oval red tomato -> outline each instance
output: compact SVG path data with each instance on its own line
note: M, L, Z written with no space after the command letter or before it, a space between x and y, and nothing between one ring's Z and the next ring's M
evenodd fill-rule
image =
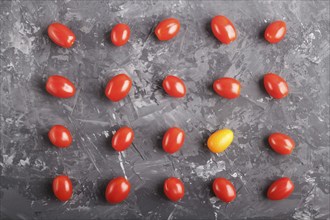
M52 186L54 194L60 201L67 201L72 197L73 191L72 183L68 176L62 175L58 176L53 180Z
M272 73L266 73L264 77L264 86L266 90L269 95L276 99L281 99L287 96L289 92L289 88L287 83L283 78L276 74Z
M214 35L221 43L228 44L236 40L237 36L236 30L233 24L227 17L223 16L216 16L212 19L211 24L211 28Z
M162 41L167 41L175 37L178 33L180 29L180 21L174 18L169 18L160 22L157 26L155 30L155 33L158 39Z
M124 126L126 127L122 127L116 131L112 138L112 147L117 151L123 151L127 149L132 143L134 138L134 133L132 129L128 127Z
M131 186L129 182L126 178L122 177L118 177L113 179L108 183L105 194L106 199L108 202L113 204L122 202L123 201L128 197L130 190Z
M108 83L105 90L105 94L111 101L116 102L121 100L127 96L132 86L132 81L130 77L128 75L124 74L119 74L115 76L108 82Z
M162 85L164 89L167 94L173 97L180 98L185 96L186 92L186 88L184 82L178 77L171 75L167 75L163 81Z
M267 41L272 44L280 42L284 37L286 33L286 23L283 21L276 21L270 24L269 24L265 31L264 36Z
M185 137L185 134L183 130L179 128L175 127L168 129L164 136L163 137L162 145L165 152L172 154L176 152L183 146Z
M224 202L228 203L233 201L236 197L236 190L233 184L228 180L224 178L216 178L213 183L213 191L216 196L221 200Z
M128 25L126 24L121 23L114 26L111 32L111 39L112 43L116 46L121 46L125 45L128 41L130 37L130 29Z
M240 82L233 78L229 78L225 77L224 78L220 78L214 81L213 86L214 91L219 95L223 97L228 99L232 99L236 98L240 96L240 88L241 90Z
M280 133L274 133L269 136L268 141L272 149L276 152L283 155L291 154L294 148L295 148L295 144L294 140L290 137L284 134Z
M179 179L174 177L169 177L171 178L166 179L164 183L164 193L167 197L170 200L175 202L183 198L184 194L184 186L183 182Z
M76 39L76 38L75 34L66 26L60 23L52 23L52 24L48 26L48 35L53 42L59 46L66 48L70 48L74 43Z
M76 89L73 83L68 79L62 76L56 75L54 75L49 77L46 83L46 91L50 94L56 97L61 98L69 98L75 95Z
M65 127L61 125L54 125L50 130L48 133L49 140L50 140L52 144L60 148L65 148L70 146L72 142L72 137L70 131Z
M294 185L292 181L287 177L283 177L273 182L268 189L267 194L268 199L273 200L281 200L286 198L290 196L294 190Z

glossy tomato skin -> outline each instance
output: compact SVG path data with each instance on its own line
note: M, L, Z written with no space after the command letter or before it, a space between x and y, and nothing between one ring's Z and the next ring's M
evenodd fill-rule
M119 203L123 201L128 197L131 187L130 183L129 182L126 178L122 177L117 177L113 179L108 183L105 194L106 200L110 203L114 204Z
M46 91L50 94L56 97L61 98L69 98L75 95L76 89L73 83L68 79L62 76L56 75L54 75L49 77L46 83Z
M115 46L121 46L125 45L128 41L130 37L130 27L126 24L120 23L116 25L115 25L112 30L110 35L112 36L110 37L112 42Z
M280 42L285 36L286 32L286 23L283 21L276 21L270 24L269 24L265 31L264 36L267 41L272 44Z
M268 199L273 200L281 200L286 198L290 196L294 190L294 185L292 181L287 177L283 177L273 182L268 189L267 194Z
M207 145L210 151L214 153L220 153L226 150L231 144L234 138L234 134L232 130L225 128L226 129L222 129L215 132L211 135L210 136L207 141Z
M185 96L186 94L186 87L183 81L183 80L178 77L171 75L167 75L163 81L162 85L166 93L171 96L177 98L181 98Z
M227 17L219 15L214 17L211 22L211 28L214 35L221 43L225 44L229 44L234 41L236 40L237 36L236 30L233 24Z
M166 179L164 183L164 193L170 201L176 202L183 198L184 196L184 186L183 182L179 179L174 177L169 177L171 178Z
M67 26L60 23L52 23L52 24L48 26L48 35L53 42L59 46L66 48L71 48L74 43L76 39L76 37L75 35Z
M158 24L155 30L155 34L159 40L163 41L167 41L170 40L175 37L178 33L180 29L180 21L174 18L167 18L169 19L165 19Z
M284 134L280 133L274 133L269 136L268 141L272 149L276 152L280 154L285 155L291 154L294 148L295 148L295 144L294 140L290 137Z
M223 77L225 78L220 78L214 81L213 86L214 91L220 96L221 96L228 99L234 99L240 96L240 92L241 88L240 83L239 81L233 78Z
M72 136L69 130L65 127L61 125L54 125L50 130L48 133L49 140L50 140L53 145L60 148L64 148L69 147L72 143Z
M107 85L105 90L105 94L108 98L109 99L114 102L117 102L125 98L128 94L132 86L132 81L130 77L128 75L124 74L119 74L110 79Z
M132 129L128 127L124 126L117 130L115 134L113 135L112 140L112 147L117 151L123 151L127 149L132 143L134 138L134 133Z
M183 146L185 137L185 134L183 130L179 128L175 127L174 127L167 130L163 137L162 145L165 152L172 154L178 151Z
M266 73L264 77L264 86L266 90L269 95L276 99L281 99L287 96L289 92L289 88L287 83L283 78L276 74L272 73Z
M229 203L233 201L236 197L236 190L234 186L230 181L225 178L216 178L214 181L212 186L214 194L221 200L224 202Z
M73 191L72 183L68 176L62 175L58 176L53 180L52 186L54 195L61 201L63 202L67 201L72 197Z

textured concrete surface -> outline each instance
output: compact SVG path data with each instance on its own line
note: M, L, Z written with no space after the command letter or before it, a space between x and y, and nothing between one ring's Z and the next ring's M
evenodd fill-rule
M1 1L0 7L1 71L1 162L1 219L10 219L238 219L246 218L269 219L329 219L329 1L226 1L222 2L210 1L201 2L195 1L130 1L126 2L88 1L22 1ZM238 31L238 40L229 46L222 45L210 34L209 21L216 14L226 15L232 20ZM135 82L128 98L118 103L111 103L104 95L104 88L110 77L122 72L129 74ZM72 80L79 89L73 99L62 100L49 96L45 90L45 81L51 74L61 74ZM106 203L103 195L108 181L117 175L125 175L132 184L132 191L128 199L121 204L112 206ZM262 75L269 71L275 72L287 79L291 91L288 97L279 101L271 99L265 92L261 83ZM60 48L51 42L46 34L47 26L56 20L68 25L76 34L77 40L73 48L69 49ZM230 101L222 99L211 90L212 81L221 76L236 77L243 85L241 97ZM213 131L226 126L235 132L235 142L221 155L212 154L205 146L206 139ZM164 131L175 124L186 131L186 142L181 151L173 155L165 154L160 146ZM265 191L271 182L281 176L291 177L296 187L291 197L279 202L267 201ZM271 150L265 140L271 132L282 132L291 135L298 145L291 156L279 156ZM236 201L227 205L215 198L210 189L213 178L222 176L230 179L237 188L238 195ZM182 24L182 29L174 40L167 42L158 42L151 31L160 20L170 16L178 18ZM74 196L69 202L61 203L53 196L51 189L52 177L63 173L69 175L74 182ZM117 153L110 146L111 135L120 125L129 125L134 129L136 136L133 146L123 153ZM74 137L74 144L68 149L58 149L50 144L46 134L53 124L62 124L70 128ZM176 100L165 95L160 85L164 76L171 73L180 76L185 80L188 92L184 99ZM186 192L184 199L177 203L170 203L162 193L162 181L169 176L178 176L184 181ZM261 36L268 23L281 18L287 22L288 32L283 42L275 45L267 44ZM125 47L116 48L109 43L108 36L112 26L118 22L126 22L132 27L132 37Z

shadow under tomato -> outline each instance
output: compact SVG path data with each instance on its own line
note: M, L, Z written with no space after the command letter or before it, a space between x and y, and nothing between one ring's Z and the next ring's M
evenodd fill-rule
M201 146L201 151L204 153L210 153L212 152L208 149L207 145L207 141L209 137L212 133L210 131L206 130L205 129L202 133L202 137L200 141L199 142L199 146Z
M165 77L163 78L156 79L155 78L154 83L158 86L156 87L163 88L162 84Z
M154 32L155 32L156 25L159 23L155 23L155 24L150 30L148 33L147 37L146 35L146 41L149 37L150 39L151 37L152 41L156 42L160 44L160 43L164 43L164 42L159 40Z
M213 87L213 82L209 84L208 83L207 90L211 92L213 92L211 93L218 95L214 92Z
M263 146L261 146L267 149L272 150L269 144L268 139L268 138L270 134L267 134L262 140L262 142Z
M112 146L112 139L114 135L114 132L118 130L122 126L116 125L112 127L109 130L109 135L110 133L109 137L105 138L105 146L107 147L105 147L107 151L112 153L113 155L117 153L119 153L119 152L115 150Z
M111 103L113 102L109 99L108 98L105 94L105 90L108 82L111 78L110 76L106 81L107 82L101 83L101 85L99 91L99 97L96 98L98 98L104 102L108 102Z
M44 29L42 32L42 36L43 36L49 41L48 44L50 43L52 46L53 43L49 37L48 34L48 26L45 28Z
M38 191L41 192L39 191L43 192L46 197L52 199L50 200L56 201L58 200L54 194L53 189L53 188L52 184L55 177L54 175L54 178L46 178L44 182L41 183L43 184L38 187Z
M110 30L105 32L103 38L104 36L104 42L105 40L106 44L113 46L111 47L115 47L112 43L110 37L112 26Z
M158 149L162 152L164 152L164 154L167 154L163 149L162 145L163 137L165 134L167 130L164 129L163 131L157 133L157 135L154 135L158 138L156 140L156 145Z
M101 141L102 145L101 143L98 147L100 151L100 152L109 153L107 152L115 153L112 147L112 142L111 144L112 136L113 136L111 130L109 130L109 134L112 134L108 136L110 137L108 137L102 136L101 139L102 139Z
M206 33L207 33L213 37L213 39L214 39L218 40L214 37L211 27L211 23L212 19L207 19L207 20L204 25Z
M269 44L266 40L265 41L264 34L266 29L269 24L267 23L268 24L263 24L263 25L259 27L257 31L258 31L258 40L260 40L260 43Z
M111 151L113 153L117 152L113 149L112 144L112 139L114 135L113 135L111 131L108 132L112 134L110 135L105 140L105 145L108 151Z
M167 179L163 179L163 181L159 182L157 185L157 194L163 199L168 201L168 199L164 193L164 181Z
M211 179L207 185L207 187L208 187L210 191L209 190L210 194L209 192L210 196L212 196L216 197L216 196L213 190L213 182L216 177L217 179L216 175L213 179Z
M46 90L46 81L41 77L43 76L35 76L37 77L33 77L31 81L31 85L34 91L43 97L51 97L51 96Z
M43 35L48 37L48 26L44 28L42 32L42 36Z
M49 38L48 33L48 26L43 30L42 35L45 36L45 37L47 40L48 41L47 44L50 45L51 48L61 47L57 45Z
M111 178L107 179L101 179L97 180L97 189L98 189L95 194L96 196L97 201L100 201L100 203L105 204L109 204L110 206L110 203L106 200L105 195L106 189L108 184L111 179Z
M48 148L54 148L55 147L51 142L49 139L48 134L48 130L47 132L43 132L41 135L43 139L43 141Z
M200 151L202 151L204 153L211 153L207 146L207 138L202 140L201 139L200 144L201 148Z
M166 76L164 78L160 78L153 80L154 85L156 85L156 88L155 89L160 91L161 93L164 97L168 95L167 94L163 88L163 81Z
M265 89L264 84L264 76L263 76L259 79L258 83L262 94L266 95L264 96L269 96L269 95Z
M276 180L277 178L276 177L272 180L267 180L265 184L264 183L264 187L262 191L262 195L266 200L267 198L267 193L268 189L272 183L272 182Z

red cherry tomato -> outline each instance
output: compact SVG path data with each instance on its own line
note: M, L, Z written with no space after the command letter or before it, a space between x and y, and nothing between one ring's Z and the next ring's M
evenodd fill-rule
M283 155L291 154L295 146L295 144L294 140L290 137L284 134L280 133L274 133L269 136L268 141L272 149L276 152Z
M236 98L240 96L240 91L241 85L240 87L240 82L233 78L229 78L225 77L224 78L220 78L214 81L213 86L214 91L219 95L223 97L228 99L232 99Z
M68 79L62 76L56 75L54 75L49 77L46 83L46 91L50 94L56 97L61 98L69 98L75 95L76 89L73 83Z
M264 77L264 86L266 90L269 95L276 99L281 99L287 96L289 92L288 84L287 83L283 78L276 74L272 73L266 73Z
M72 196L73 192L72 183L68 176L60 175L61 176L57 176L53 181L52 186L54 194L60 201L68 201Z
M124 126L126 127L122 127L116 131L116 132L112 138L112 147L117 151L123 151L127 149L132 143L134 138L134 133L132 129L128 127Z
M213 183L213 191L218 198L227 203L232 202L236 197L236 190L233 184L228 180L224 178L216 178Z
M287 177L283 177L273 182L268 189L267 194L268 199L273 200L281 200L286 198L289 197L294 190L294 185L292 181L288 178Z
M108 83L105 90L105 94L111 101L115 102L119 101L127 96L132 86L132 81L130 77L128 75L124 74L119 74L115 76L114 76Z
M286 33L286 23L283 21L276 21L268 25L268 26L265 31L264 36L267 41L272 44L280 42L284 37Z
M126 178L122 177L118 177L113 179L108 183L105 194L106 199L108 202L113 204L122 202L123 201L128 197L130 190L131 186L129 182Z
M183 146L185 137L185 134L183 130L179 128L175 127L174 127L167 130L163 137L162 145L165 152L172 154L176 152Z
M178 77L172 75L168 75L163 81L162 85L164 89L167 94L173 97L180 98L185 96L186 92L186 88L184 82Z
M49 140L50 140L52 144L60 148L65 148L70 146L72 142L72 137L70 131L65 127L61 125L56 125L52 127L48 133Z
M162 41L167 41L175 37L178 33L180 29L180 23L177 19L173 18L169 18L160 22L157 26L155 30L155 33L158 39Z
M66 48L70 48L74 43L76 39L76 38L75 34L66 26L60 23L52 23L52 24L48 26L48 35L53 42L59 46Z
M121 46L125 45L128 41L130 37L130 29L128 25L121 23L114 26L111 32L111 39L112 43L116 46Z
M227 17L223 16L216 16L212 19L211 24L211 28L214 35L221 43L228 44L236 40L237 36L236 30L234 26L230 20Z
M183 198L184 194L184 186L183 182L179 179L174 177L169 177L171 178L166 179L164 183L164 192L168 199L169 199L174 202L175 202Z

